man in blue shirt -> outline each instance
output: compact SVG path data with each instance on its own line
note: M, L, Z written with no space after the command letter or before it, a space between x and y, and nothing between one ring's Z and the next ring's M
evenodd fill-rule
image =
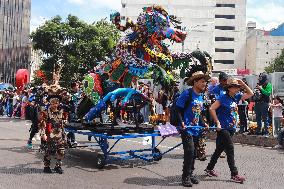
M211 78L205 74L201 71L193 71L196 69L192 69L187 80L188 85L193 87L187 90L186 90L181 94L177 100L176 105L179 113L180 127L180 131L183 145L184 153L183 171L182 178L182 183L184 187L192 187L192 184L198 184L199 180L193 176L194 164L194 149L193 136L197 136L200 134L201 130L200 126L202 121L201 118L201 112L203 108L203 97L202 93L206 90L207 81ZM196 127L190 127L192 126L198 126Z
M226 84L228 79L228 75L226 73L222 72L219 75L219 82L220 84L215 87L214 87L212 91L216 98L225 92L224 87Z
M240 79L234 79L230 78L232 79L228 79L228 83L225 87L226 93L220 95L216 102L214 102L210 108L210 112L217 127L217 131L216 148L207 167L205 171L207 175L211 177L214 176L218 176L214 169L216 163L221 153L224 151L226 152L228 164L231 172L231 177L232 181L236 182L241 183L245 181L244 177L239 175L237 168L235 165L234 154L234 146L232 140L232 136L235 132L239 117L238 116L238 102L241 100L245 100L251 97L253 94L252 90ZM245 93L243 94L239 92L241 88L244 88Z

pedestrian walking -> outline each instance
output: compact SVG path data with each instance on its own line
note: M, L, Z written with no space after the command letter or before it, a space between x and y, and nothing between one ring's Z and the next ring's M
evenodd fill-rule
M198 67L192 67L186 80L188 84L193 87L185 91L179 96L177 100L176 105L178 112L179 121L179 125L184 152L183 168L182 179L182 185L185 187L192 187L193 184L198 184L199 180L193 175L195 159L193 137L199 135L202 131L200 127L194 128L185 128L188 126L198 126L202 125L202 118L201 113L203 106L203 97L202 93L205 91L207 82L210 77L198 69Z
M224 151L226 152L228 164L231 172L231 180L235 182L241 183L245 181L245 177L239 175L237 168L235 164L234 153L234 146L232 141L232 137L235 131L236 131L236 127L238 122L238 110L237 105L240 100L245 100L251 97L253 94L252 90L241 80L232 78L228 79L227 84L225 87L225 93L219 96L216 102L214 102L210 108L210 112L215 122L217 127L217 131L216 148L206 169L205 168L205 173L210 177L219 175L213 170L221 153ZM243 94L239 92L242 86L246 92Z

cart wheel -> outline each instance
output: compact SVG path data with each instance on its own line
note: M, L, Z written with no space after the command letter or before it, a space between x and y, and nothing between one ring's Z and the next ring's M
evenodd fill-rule
M103 169L105 165L106 161L105 163L105 159L104 155L100 154L98 154L97 157L96 167L99 169Z
M162 155L160 150L159 149L155 147L154 150L155 155L153 157L154 161L160 161L162 159Z

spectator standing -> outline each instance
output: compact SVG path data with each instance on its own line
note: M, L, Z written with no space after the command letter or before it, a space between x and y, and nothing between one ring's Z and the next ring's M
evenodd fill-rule
M210 80L210 82L208 86L208 93L210 94L214 94L213 89L218 85L219 81L217 77L212 77Z
M283 118L282 114L283 110L282 112L283 106L283 102L279 96L277 96L274 98L274 102L275 103L271 104L271 106L273 110L273 116L272 116L274 120L274 127L273 131L274 136L278 135L279 132L281 128L281 122Z
M68 118L70 122L77 121L78 119L77 114L77 110L79 103L80 100L82 96L82 91L80 90L80 86L78 82L72 82L71 85L71 101L69 103L69 118ZM77 145L76 137L75 139L75 134L73 132L69 132L67 135L67 139L68 139L72 147Z
M158 93L158 99L157 97L155 107L156 113L158 116L158 120L161 120L159 121L163 120L164 112L162 102L162 98L164 93L161 89Z
M23 93L22 99L21 112L21 119L25 119L26 115L26 109L28 101L28 94L25 90Z
M143 108L142 107L140 111L143 116L143 119L144 123L149 123L149 113L150 115L149 105L147 102L146 104ZM144 86L142 94L146 97L149 98L149 86L145 85Z
M272 90L272 85L269 81L268 83L268 78L267 74L263 73L261 75L260 73L258 80L259 82L257 86L256 87L259 91L260 92L259 97L255 102L255 109L257 125L257 129L256 133L259 134L261 134L267 136L268 134L268 112L270 97ZM262 130L262 120L264 123L264 129Z
M151 90L149 93L150 104L149 102L149 108L151 116L153 116L155 113L155 102L156 104L155 99L153 95L153 93Z
M248 106L248 99L244 100L241 99L238 104L238 111L240 122L239 121L240 126L240 130L239 132L241 133L248 132L247 124L248 114L247 108ZM246 79L244 78L242 79L245 84L248 85ZM242 87L241 92L245 93L243 92L245 92L243 88Z

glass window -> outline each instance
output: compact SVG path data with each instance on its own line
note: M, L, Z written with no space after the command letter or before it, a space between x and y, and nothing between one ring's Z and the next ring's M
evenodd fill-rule
M229 52L234 53L234 49L227 49L215 48L215 52Z
M215 37L215 41L234 41L234 38L226 37Z
M230 19L235 19L235 15L215 15L215 18L219 18Z
M234 64L234 60L214 60L214 63L227 64Z
M235 27L233 26L215 26L215 29L224 30L235 30Z
M235 8L235 4L216 4L216 7L228 7Z

